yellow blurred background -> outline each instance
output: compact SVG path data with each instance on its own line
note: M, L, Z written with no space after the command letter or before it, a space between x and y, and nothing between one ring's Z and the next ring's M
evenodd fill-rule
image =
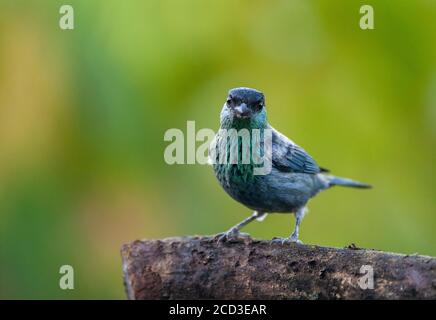
M186 120L195 120L197 128L219 129L219 117L228 89L239 86L255 87L265 93L270 123L302 146L324 167L337 174L373 184L375 188L368 191L336 188L323 193L309 203L310 212L302 223L301 238L304 243L342 247L354 242L357 246L397 252L436 255L435 151L436 143L436 2L431 0L366 1L300 0L277 1L183 0L68 0L0 0L0 298L125 299L119 250L122 243L136 239L222 232L249 215L250 211L234 201L220 188L209 165L167 165L162 155L168 143L163 140L164 132L171 127L186 130ZM289 236L295 220L291 215L270 215L264 222L251 224L247 229L254 237L269 239L275 236ZM75 290L59 289L59 267L66 264L73 265L75 272ZM359 9L362 4L373 4L375 12L375 30L361 30ZM73 5L75 17L75 30L61 30L59 8L64 4Z

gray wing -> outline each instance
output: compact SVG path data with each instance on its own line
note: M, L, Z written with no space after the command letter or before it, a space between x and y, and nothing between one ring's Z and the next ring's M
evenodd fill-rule
M327 171L328 170L320 168L314 159L302 148L274 129L272 128L272 165L280 171L285 172L305 173L314 174Z

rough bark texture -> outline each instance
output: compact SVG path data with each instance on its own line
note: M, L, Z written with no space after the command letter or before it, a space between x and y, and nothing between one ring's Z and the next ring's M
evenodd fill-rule
M341 249L297 244L282 244L245 238L219 243L213 237L186 237L158 240L135 241L122 246L122 254L124 278L128 299L436 299L436 258L424 256L395 254L350 247ZM374 289L362 289L359 285L359 280L363 276L360 272L362 264L373 266L374 276Z

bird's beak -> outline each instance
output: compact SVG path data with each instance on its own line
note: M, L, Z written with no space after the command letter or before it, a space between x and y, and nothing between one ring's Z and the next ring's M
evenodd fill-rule
M250 116L251 110L247 107L246 103L241 103L241 104L235 107L234 110L236 117L241 118L246 118Z

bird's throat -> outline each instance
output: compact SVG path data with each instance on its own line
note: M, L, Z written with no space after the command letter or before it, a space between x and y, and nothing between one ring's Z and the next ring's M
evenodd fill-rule
M263 129L267 128L267 124L266 121L260 121L255 118L244 118L230 117L226 117L221 123L221 129L235 129L237 130L246 129L250 130L255 129Z

